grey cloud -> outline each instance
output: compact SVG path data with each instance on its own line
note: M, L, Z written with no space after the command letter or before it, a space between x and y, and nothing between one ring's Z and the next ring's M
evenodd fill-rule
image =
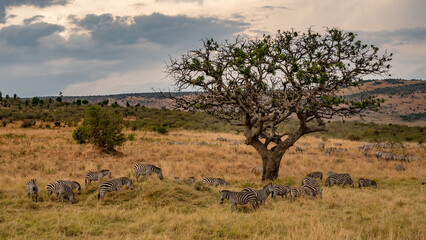
M30 18L26 19L25 18L23 22L27 25L27 24L31 24L31 23L35 22L44 18L45 17L41 15L37 15Z
M204 2L204 0L156 0L156 2L172 2L181 3L194 2L198 2L199 4L203 4Z
M286 10L290 10L290 9L284 6L274 6L266 5L261 7L264 8L262 9L269 10L282 9Z
M0 23L5 23L6 19L5 17L6 15L6 8L9 7L15 6L30 5L42 8L54 5L65 5L71 0L1 0L0 3Z
M369 32L357 31L358 37L362 40L376 45L391 44L400 45L404 44L421 43L426 43L426 28L408 28L406 29L398 29L394 31L385 31Z
M34 46L39 45L39 39L53 34L58 32L62 32L65 28L62 26L53 24L43 23L35 23L35 24L20 26L22 25L14 25L6 27L0 29L0 39L13 46Z

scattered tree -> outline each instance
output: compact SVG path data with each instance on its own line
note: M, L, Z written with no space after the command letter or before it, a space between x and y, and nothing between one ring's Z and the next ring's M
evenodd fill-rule
M331 28L321 34L310 29L305 33L294 31L278 31L275 36L266 35L257 39L237 37L235 41L218 44L213 39L203 41L203 47L183 54L180 59L171 59L167 67L168 74L174 79L177 91L191 90L196 89L201 93L190 97L175 97L178 107L202 110L237 127L242 127L247 144L253 146L261 156L263 164L262 180L271 180L277 178L281 160L286 151L302 136L306 134L325 130L324 120L338 116L345 117L362 114L365 109L377 110L383 100L372 97L365 99L347 100L340 96L339 89L357 86L362 82L362 77L376 75L387 74L392 54L384 53L379 56L377 47L362 44L353 33ZM287 132L278 132L278 126L285 124L293 118L298 120L298 128Z

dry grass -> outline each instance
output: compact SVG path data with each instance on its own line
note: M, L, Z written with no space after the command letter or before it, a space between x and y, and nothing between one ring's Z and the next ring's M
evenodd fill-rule
M294 204L280 198L274 200L268 199L266 205L255 212L248 206L239 207L237 212L230 213L230 204L219 205L218 188L205 187L198 183L193 187L171 178L176 176L183 178L194 176L199 181L202 176L222 177L230 183L229 189L236 190L244 186L260 187L265 184L250 174L252 168L260 164L260 157L250 146L240 145L237 149L228 142L218 142L215 138L224 137L242 143L244 138L239 135L182 131L161 135L150 132L135 132L137 141L128 142L118 150L123 154L111 156L98 153L89 145L79 145L72 142L71 129L47 130L8 128L0 128L0 238L7 239L47 238L56 239L66 237L80 239L261 239L374 239L426 239L426 192L425 187L420 184L426 171L425 163L426 151L412 145L403 150L394 150L398 154L408 154L418 156L418 161L404 164L407 172L395 172L395 162L377 161L374 155L364 157L356 148L362 143L340 140L329 140L325 142L327 148L338 142L348 149L348 153L328 156L316 148L320 139L309 137L301 139L296 145L304 149L304 154L297 154L291 148L281 162L280 178L276 182L299 185L301 178L311 171L321 171L350 172L355 181L360 177L375 179L378 183L378 189L355 189L335 187L324 189L323 199L298 199ZM97 184L83 188L82 194L76 196L78 202L72 206L69 202L61 203L47 199L46 183L60 179L75 180L83 184L85 175L88 171L111 169L114 177L128 176L134 179L133 165L138 162L155 164L163 169L165 180L161 181L154 177L136 184L133 192L123 188L118 194L108 193L103 203L97 200ZM26 198L25 183L32 178L36 178L40 189L40 203L35 203ZM189 143L179 145L170 142ZM194 145L203 142L207 145Z

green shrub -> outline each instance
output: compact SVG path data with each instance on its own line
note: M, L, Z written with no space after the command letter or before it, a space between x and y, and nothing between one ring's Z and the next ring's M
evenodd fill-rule
M167 134L168 132L167 128L163 126L159 126L161 127L157 127L156 130L158 133L163 134Z
M25 119L21 125L22 128L29 128L35 125L36 123L36 121L34 120L29 119Z
M132 141L136 140L135 139L135 134L134 133L130 133L129 135L128 133L127 140Z

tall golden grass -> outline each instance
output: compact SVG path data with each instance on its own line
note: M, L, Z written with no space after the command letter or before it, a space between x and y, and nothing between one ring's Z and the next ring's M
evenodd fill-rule
M323 140L311 137L304 137L295 144L304 150L304 154L296 154L294 148L290 149L282 160L278 183L300 185L302 177L313 171L349 172L355 182L360 177L375 179L379 188L356 189L336 187L324 188L323 197L312 201L308 198L297 199L294 203L279 197L275 200L268 199L265 206L254 212L250 206L239 206L237 211L231 212L230 203L219 204L219 188L206 187L199 183L202 176L221 177L230 183L227 189L238 190L246 186L260 187L266 184L250 173L252 168L261 164L260 157L252 147L241 144L236 147L228 142L215 141L220 136L242 144L245 137L239 135L220 133L178 131L163 135L151 132L136 131L136 140L128 142L118 149L119 154L111 155L101 154L90 145L78 145L71 138L72 129L22 129L12 126L0 129L0 239L55 239L68 237L79 239L304 239L426 239L426 191L421 182L426 172L425 161L426 151L411 144L404 149L391 150L398 155L407 154L416 156L419 160L403 164L407 170L403 172L395 172L395 162L377 161L373 151L366 157L356 148L363 143L335 139ZM118 193L108 193L102 203L97 200L97 182L88 187L84 186L84 177L87 172L110 168L114 177L128 176L134 180L133 167L135 163L149 163L162 167L165 180L161 181L154 175L150 178L134 184L134 192L123 187ZM82 195L76 195L77 203L72 206L69 202L57 203L54 195L50 201L47 196L46 184L60 179L79 181L83 187ZM26 197L25 183L35 177L39 186L39 202L35 203ZM319 142L324 142L327 148L340 142L349 152L326 155L316 147ZM192 186L180 181L173 181L172 177L186 178L194 175L198 183Z

